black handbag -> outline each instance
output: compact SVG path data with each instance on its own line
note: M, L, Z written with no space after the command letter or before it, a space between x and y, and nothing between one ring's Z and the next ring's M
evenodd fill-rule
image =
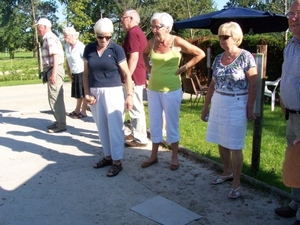
M43 71L39 74L39 78L42 79L43 84L47 83L48 81L47 75L50 70L52 70L52 67L50 67L47 71Z

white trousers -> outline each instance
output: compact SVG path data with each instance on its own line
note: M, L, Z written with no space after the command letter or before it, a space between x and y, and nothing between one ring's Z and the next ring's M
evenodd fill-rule
M97 126L99 136L105 156L111 156L113 160L120 160L123 158L124 150L124 139L123 122L124 102L124 98L123 89L121 85L120 87L98 88L90 88L90 93L96 97L97 101L95 105L90 106L93 118Z
M129 111L130 121L131 119L131 124L132 136L133 134L135 140L141 143L147 143L148 141L146 127L146 121L144 108L143 99L143 91L144 87L143 85L139 85L137 86L133 86L133 106L132 110Z
M177 90L169 92L159 92L148 90L148 109L150 125L151 141L154 143L159 143L163 141L162 131L163 125L163 112L164 110L166 120L166 124L167 136L166 141L169 143L174 143L179 142L180 138L179 131L179 121L180 109L182 97L182 92L181 88Z

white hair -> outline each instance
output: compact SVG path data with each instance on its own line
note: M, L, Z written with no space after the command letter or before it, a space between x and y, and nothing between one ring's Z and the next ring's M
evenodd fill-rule
M153 20L157 20L160 24L161 25L165 27L167 27L169 32L173 29L172 28L174 21L171 15L165 12L161 12L163 13L154 13L152 17L151 18L150 22L152 23Z
M112 34L114 30L114 28L113 24L111 20L107 18L102 18L98 20L94 26L94 32L99 34L108 33Z
M125 13L133 18L133 19L138 25L140 22L140 17L139 13L135 10L131 9L126 9L128 10L125 10L123 14L125 14Z
M71 35L75 38L78 39L79 35L79 32L76 31L75 28L71 27L67 27L63 29L63 33L67 35Z

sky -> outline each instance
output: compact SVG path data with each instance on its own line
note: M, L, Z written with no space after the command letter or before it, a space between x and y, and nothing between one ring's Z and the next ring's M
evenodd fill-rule
M223 9L223 6L227 4L226 3L230 0L215 0L216 6L217 4L217 9L219 10Z

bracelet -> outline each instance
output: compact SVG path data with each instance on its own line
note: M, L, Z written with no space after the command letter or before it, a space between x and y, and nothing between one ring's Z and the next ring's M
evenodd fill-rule
M207 110L209 110L209 108L203 108L202 111Z
M188 65L186 64L184 65L186 70L188 70Z
M131 94L127 94L127 96L129 96L133 97L133 95Z

